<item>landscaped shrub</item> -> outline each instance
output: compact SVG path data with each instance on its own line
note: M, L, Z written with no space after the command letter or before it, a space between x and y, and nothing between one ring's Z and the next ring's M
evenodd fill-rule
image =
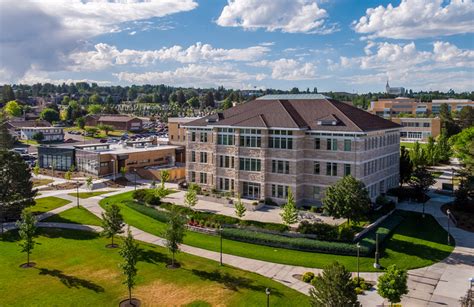
M166 223L169 221L169 215L168 213L163 211L159 211L153 208L145 206L130 202L126 202L126 206L158 221Z
M302 277L302 281L308 283L312 283L310 282L314 279L315 275L313 272L305 272Z
M376 241L376 234L380 235L379 236L379 247L381 246L384 240L390 236L390 235L398 226L404 219L403 212L397 211L392 214L392 215L388 217L375 228L369 231L365 234L363 236L360 240L360 245L368 249L368 250L371 255L375 251L376 245L375 247Z
M156 206L160 205L160 197L153 191L150 190L146 195L144 199L145 203L146 203L152 206Z
M133 199L134 199L140 202L145 202L145 197L149 194L147 189L140 189L139 190L135 190L132 194Z
M223 237L233 240L269 246L305 251L328 253L346 255L355 255L357 251L355 244L338 242L331 242L300 238L289 237L242 229L224 228L223 231ZM360 248L361 255L367 255L369 251L367 247L363 246Z
M361 277L357 278L358 277L354 277L353 279L352 277L352 283L357 287L364 291L369 290L373 287L373 285L367 281L365 281L365 279Z
M354 239L356 232L356 230L348 224L346 223L341 225L338 228L338 240L343 241L351 241Z
M311 234L316 235L318 240L331 241L338 240L339 236L339 231L338 226L328 224L324 223L312 223L305 220L300 223L297 229L298 232L302 234Z
M189 190L193 190L198 194L202 194L202 191L200 186L195 183L190 183L188 187L188 192Z

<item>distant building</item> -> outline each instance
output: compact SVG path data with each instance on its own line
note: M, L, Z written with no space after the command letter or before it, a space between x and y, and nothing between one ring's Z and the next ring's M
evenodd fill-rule
M115 115L106 115L102 114L102 115L96 114L98 115L89 115L85 117L85 125L87 126L108 125L112 126L116 130L133 131L137 131L142 130L143 126L142 120L136 117L132 117L125 115L113 114Z
M464 106L469 106L474 107L474 103L472 100L468 99L456 99L451 98L447 99L438 99L432 100L431 107L431 112L436 115L439 114L439 111L442 104L447 104L448 106L448 110L451 111L455 111L459 112Z
M387 79L386 88L386 93L392 95L403 96L405 93L405 88L401 87L390 87L388 80Z
M178 145L185 146L186 144L186 132L184 124L199 119L199 117L170 117L172 118L168 118L168 129L169 143L173 145Z
M64 133L62 128L56 127L24 127L26 128L21 128L20 133L20 139L25 140L32 140L35 134L40 133L44 134L43 135L43 141L47 142L62 141L64 140Z
M402 126L400 133L400 140L403 141L413 142L414 141L419 141L426 142L430 136L436 138L441 132L441 121L438 117L434 118L418 118L404 117L400 118L395 116L392 121Z

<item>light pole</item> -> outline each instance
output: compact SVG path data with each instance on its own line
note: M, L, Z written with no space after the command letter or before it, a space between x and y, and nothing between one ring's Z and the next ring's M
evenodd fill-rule
M80 181L76 180L76 192L77 204L77 208L79 208L79 182Z
M425 202L426 196L422 197L424 198L423 201L423 205L422 218L425 218Z
M470 288L471 290L474 285L474 277L472 277L468 279L470 283Z
M373 265L374 268L379 269L380 269L379 258L379 236L377 232L376 235L376 246L375 257L375 261Z
M269 307L270 305L269 306L269 301L270 295L271 293L269 288L266 288L265 292L267 297L267 305L265 306Z
M357 282L359 286L359 259L360 249L360 245L358 242L356 246L357 248L357 279L358 281Z
M134 182L135 180L134 188L135 186L134 190L136 191L137 187L137 175L136 171L137 171L135 167L134 169Z
M113 180L114 182L116 178L115 177L115 161L113 158L111 161L113 165Z
M455 192L454 183L454 174L455 170L456 169L452 168L452 194L454 197L454 190Z
M223 244L222 233L222 226L219 227L220 241L220 264L222 267L223 263L223 246L222 242Z
M447 223L448 227L448 233L447 240L449 246L450 244L450 215L451 213L449 209L447 211L448 225Z

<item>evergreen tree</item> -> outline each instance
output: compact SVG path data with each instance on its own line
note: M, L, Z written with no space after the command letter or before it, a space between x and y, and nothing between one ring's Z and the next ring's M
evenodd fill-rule
M238 197L237 201L234 206L235 208L235 213L238 218L241 219L245 216L246 210L246 208L242 201L240 197L240 195L238 195Z
M437 140L437 147L438 157L440 162L448 162L452 154L451 146L449 144L449 140L447 136L445 129L443 129Z
M401 146L400 151L400 162L399 166L400 178L400 184L402 185L410 180L412 172L413 172L413 165L410 158L408 150L403 146Z
M437 146L432 136L431 135L428 139L428 143L427 144L425 153L426 153L427 164L432 166L437 164L439 159L438 155L439 153L437 149Z
M352 281L350 272L345 269L345 267L337 262L334 263L325 267L322 273L315 276L311 283L314 287L310 289L310 305L316 307L329 307L352 306L359 306L359 304L355 290L355 285Z
M9 101L15 100L15 95L11 86L4 84L2 88L2 101L3 103L7 103Z
M34 197L36 194L37 190L33 190L33 184L31 180L31 174L28 166L18 153L2 150L0 150L0 222L7 220L18 220L23 209L34 204Z
M14 144L14 139L11 135L7 127L7 124L8 120L5 113L0 110L0 151L7 150L12 148Z
M184 201L185 205L191 208L195 206L196 205L198 201L197 194L195 190L187 189L189 190L185 193L185 197Z
M465 129L474 126L474 108L471 106L464 106L459 113L459 124L461 129Z
M287 201L288 202L284 205L280 214L284 223L284 224L289 225L296 223L298 220L298 211L296 207L294 197L290 187L289 189L288 187Z
M175 255L179 250L179 245L183 242L185 226L185 222L184 218L180 215L179 211L173 207L170 212L169 219L166 230L164 234L164 238L166 239L166 246L172 254L172 260L171 267L175 267Z
M21 215L21 220L17 221L18 232L22 241L20 243L21 251L27 254L27 261L26 266L29 267L30 265L30 255L36 243L34 240L34 238L36 231L36 219L30 211L24 210Z
M123 263L120 265L122 272L125 276L123 283L127 286L129 294L129 304L132 305L132 290L136 284L135 280L137 273L137 269L136 265L138 260L138 257L140 252L138 244L135 241L129 228L128 227L127 235L119 252L123 259Z
M326 194L323 200L323 209L331 216L335 218L346 218L350 222L357 222L366 217L369 210L371 201L369 197L368 192L363 182L359 181L350 175L344 177L333 185L326 189Z
M165 188L165 184L170 178L170 172L167 170L161 170L160 173L161 189L164 190Z
M184 106L184 105L186 101L185 95L184 94L182 90L179 90L177 93L177 102L179 106Z
M205 99L205 106L208 107L214 108L215 106L215 102L213 93L210 91L209 90L206 94Z
M123 233L123 229L124 225L123 218L120 212L120 208L115 204L111 204L110 206L105 206L105 210L102 214L102 224L103 230L101 234L106 237L111 239L111 243L110 247L117 247L114 243L114 236L118 234Z
M395 264L388 267L386 272L378 278L377 289L377 293L382 297L388 299L391 304L400 302L402 296L408 293L407 281L408 277L406 270L398 269Z

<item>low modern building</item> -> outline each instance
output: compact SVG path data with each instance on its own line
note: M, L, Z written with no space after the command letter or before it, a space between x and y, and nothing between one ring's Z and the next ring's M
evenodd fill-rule
M470 106L474 108L474 103L472 100L468 99L454 99L450 98L452 99L438 99L432 100L431 107L431 113L437 115L439 114L439 111L441 107L441 105L446 104L448 105L448 110L452 112L453 111L457 111L457 112L461 111L462 108L466 106Z
M261 199L270 198L279 203L284 202L291 187L298 204L319 205L327 187L349 174L364 182L372 199L398 185L399 177L399 149L400 129L399 125L346 104L318 94L305 94L303 95L267 95L218 113L201 118L186 124L186 177L188 182L195 182L207 190L233 191L248 199Z
M6 126L12 136L18 139L20 139L21 135L21 129L24 128L45 127L51 127L50 123L44 120L24 120L20 119L18 120L9 120L6 124Z
M433 118L416 118L402 117L404 118L393 117L392 121L402 126L400 133L400 140L406 142L412 142L417 141L426 142L430 136L436 138L441 132L441 121L439 117Z
M32 140L35 135L39 133L43 133L43 141L46 142L50 142L63 141L64 139L64 133L62 128L58 127L24 127L26 128L21 128L20 133L20 139L25 140Z
M174 166L176 161L176 151L180 147L169 145L158 146L156 145L146 144L143 146L128 146L125 144L99 144L93 144L79 145L75 146L76 152L76 165L78 170L87 173L98 176L115 175L119 174L123 166L127 172L142 168L153 166L166 166L164 165Z
M87 126L108 125L112 126L115 130L134 131L138 131L142 130L143 126L142 120L136 117L132 117L125 115L113 114L115 115L89 115L85 117L85 125Z
M38 146L38 162L40 168L46 168L63 171L67 171L71 169L71 167L75 166L75 150L73 146Z

